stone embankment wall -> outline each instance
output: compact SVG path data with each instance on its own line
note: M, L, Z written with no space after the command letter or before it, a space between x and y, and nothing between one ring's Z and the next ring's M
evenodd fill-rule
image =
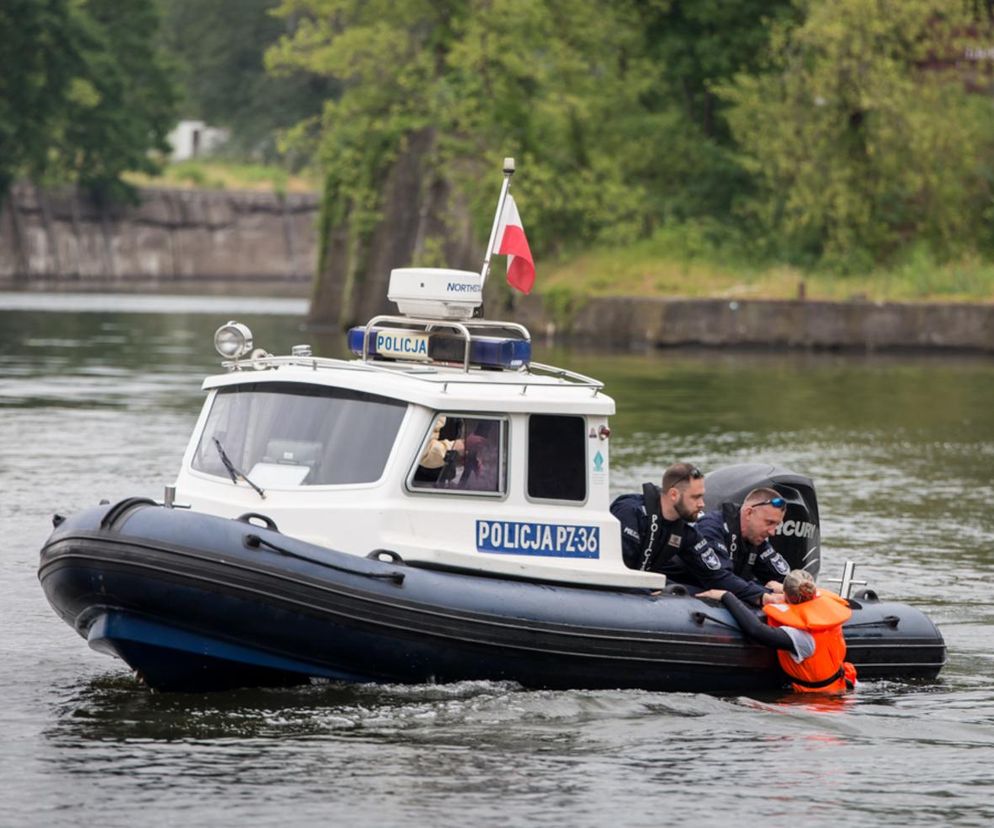
M317 244L316 231L318 195L167 189L141 189L139 205L100 206L80 195L75 189L45 190L23 183L16 185L0 211L0 289L135 290L176 290L215 292L232 283L253 283L299 294L307 293L315 268Z
M700 346L725 347L771 347L873 351L924 350L952 352L967 351L994 353L994 304L940 304L803 301L640 299L620 297L594 299L551 315L536 296L519 301L519 320L531 328L534 335L552 333L561 338L604 343L621 348Z

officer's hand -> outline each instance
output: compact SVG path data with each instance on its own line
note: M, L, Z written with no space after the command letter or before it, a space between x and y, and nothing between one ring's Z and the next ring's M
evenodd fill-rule
M762 605L783 603L783 594L774 592L772 593L765 593L762 597Z
M781 581L771 580L765 584L766 588L773 591L775 593L783 593L783 585Z

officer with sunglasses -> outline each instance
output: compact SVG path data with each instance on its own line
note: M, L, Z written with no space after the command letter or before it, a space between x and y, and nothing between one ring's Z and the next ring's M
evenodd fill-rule
M695 528L694 523L703 509L705 485L703 473L691 463L676 463L664 472L660 487L650 483L644 484L642 492L619 496L611 505L611 512L620 521L623 557L627 567L666 574L667 578L691 588L718 589L730 591L742 600L757 606L774 599L770 590L750 579L737 576L730 565Z
M761 487L748 492L741 505L730 502L723 503L720 509L706 513L696 524L697 531L709 541L722 560L722 565L740 578L762 584L774 592L782 592L782 583L790 568L787 562L773 547L770 540L782 522L785 514L786 500L773 488Z

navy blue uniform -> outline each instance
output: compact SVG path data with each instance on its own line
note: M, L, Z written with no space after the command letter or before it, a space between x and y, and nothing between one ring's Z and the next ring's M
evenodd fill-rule
M682 520L668 521L660 513L660 489L648 482L643 487L643 493L622 495L611 504L610 510L621 524L622 550L625 563L629 568L661 573L676 582L706 589L716 588L732 592L745 601L756 604L761 603L765 588L736 576L730 566L726 567L707 539L702 537L694 526Z
M706 513L695 525L699 533L706 538L722 560L723 567L730 570L738 577L747 580L754 580L764 584L771 580L782 581L789 571L789 564L773 547L768 539L755 546L741 536L741 524L740 507L733 503L724 503L719 510Z

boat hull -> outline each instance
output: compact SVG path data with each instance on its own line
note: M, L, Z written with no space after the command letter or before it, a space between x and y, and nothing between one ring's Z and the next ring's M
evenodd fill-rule
M120 657L154 689L192 691L291 684L317 678L356 682L422 683L467 680L513 681L532 688L638 688L657 690L744 692L776 689L785 683L772 651L744 640L726 610L687 596L565 586L429 570L390 560L371 560L311 545L250 523L131 501L80 513L58 526L42 551L39 577L50 604L95 649ZM901 604L864 600L845 629L850 654L864 678L935 678L945 661L945 649L941 634L923 613Z

